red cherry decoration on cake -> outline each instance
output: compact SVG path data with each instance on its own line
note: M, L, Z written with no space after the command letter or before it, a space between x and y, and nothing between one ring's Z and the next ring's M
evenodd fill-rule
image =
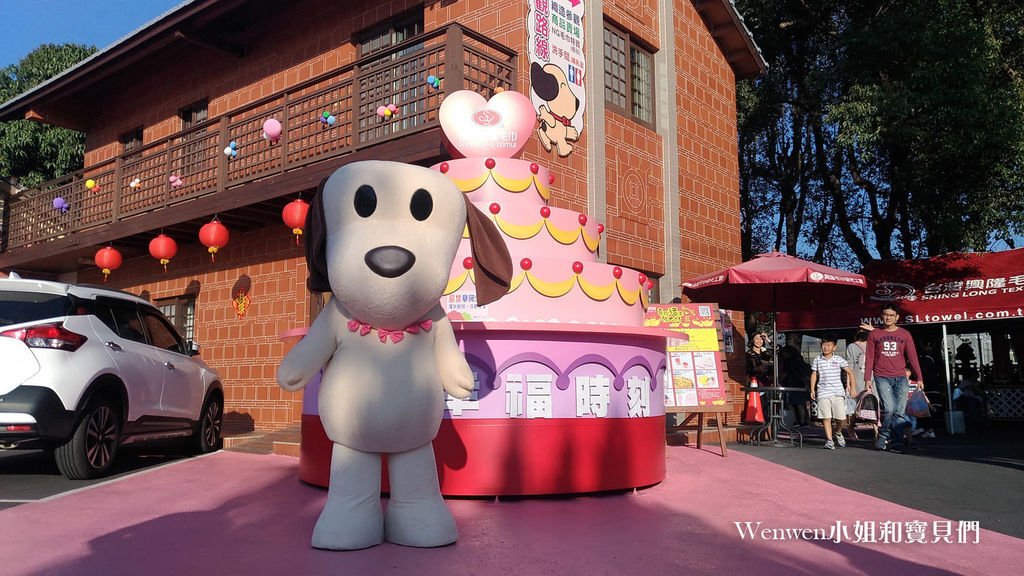
M473 259L470 257L466 257L463 261L462 263L464 268L468 270L473 268L473 263L474 265Z
M531 163L530 165L530 169L531 173L536 174L539 172L539 165L535 163Z
M613 275L616 279L620 279L622 276L623 272L622 268L621 268L617 266L613 268Z
M520 267L525 271L531 270L532 266L532 260L529 258L523 258L520 263Z
M587 215L583 213L579 214L578 220L581 226L586 226L588 219Z
M583 266L582 262L577 261L573 263L572 268L575 274L581 274L583 270Z
M553 185L555 180L555 176L552 174L550 174L549 177L549 185Z
M639 284L643 285L647 282L648 278L645 273L640 273L638 277L638 280Z
M500 204L496 203L491 203L488 208L491 214L497 215L501 210L501 208Z
M449 164L445 162L442 162L439 167L439 171L443 174L447 173L449 170Z
M649 290L653 289L654 285L653 281L648 280L646 284L645 285L646 289Z
M485 161L485 165L487 169L493 169L496 165L496 161L492 158L487 158Z
M541 206L540 212L541 216L546 219L546 218L550 217L551 213L551 209L547 206L543 206L542 208Z
M605 230L605 226L601 223L598 223L597 228L599 234L603 234Z

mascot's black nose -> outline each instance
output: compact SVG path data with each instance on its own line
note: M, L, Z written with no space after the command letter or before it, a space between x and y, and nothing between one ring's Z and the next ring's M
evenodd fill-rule
M415 255L408 250L397 246L382 246L369 251L364 257L364 261L371 270L382 277L393 278L400 276L409 270L415 263Z

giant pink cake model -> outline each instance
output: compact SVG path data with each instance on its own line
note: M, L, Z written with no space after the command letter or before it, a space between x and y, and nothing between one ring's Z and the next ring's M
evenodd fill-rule
M508 158L463 158L442 163L434 167L450 177L478 208L490 215L505 238L516 272L509 293L498 301L484 307L476 307L468 238L464 239L453 267L445 302L454 320L577 323L640 326L647 303L648 278L641 272L597 262L597 252L603 227L584 214L548 206L553 178L548 169L524 160Z
M451 178L470 200L497 224L512 257L514 275L507 295L485 307L476 307L469 237L464 237L442 301L477 380L476 389L467 401L447 397L445 416L434 444L442 492L447 495L522 495L576 493L635 488L659 483L665 476L665 435L663 381L666 332L643 327L649 280L637 271L597 261L603 227L585 214L548 206L556 180L545 166L515 158L533 132L537 115L529 99L517 92L500 92L488 100L468 90L450 93L441 104L440 118L449 151L457 158L433 166ZM316 385L307 385L303 411L300 477L311 484L327 486L331 449L317 414Z

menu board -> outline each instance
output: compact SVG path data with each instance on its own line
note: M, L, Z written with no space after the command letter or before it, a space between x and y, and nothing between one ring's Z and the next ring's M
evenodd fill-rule
M696 411L700 410L717 411L724 409L727 399L726 387L721 368L722 362L719 337L720 319L715 305L696 303L680 304L656 304L649 307L645 315L645 326L667 329L678 333L678 337L668 339L666 348L667 364L664 387L666 412Z

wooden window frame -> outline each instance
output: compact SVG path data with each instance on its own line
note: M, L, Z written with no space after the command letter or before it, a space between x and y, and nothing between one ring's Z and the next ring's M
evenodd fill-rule
M625 101L624 106L608 98L608 90L607 86L611 72L608 68L608 49L602 38L604 48L605 70L605 102L607 106L620 114L637 122L653 130L655 129L656 107L655 97L656 89L654 66L654 54L652 50L640 43L629 33L609 22L605 22L604 32L614 35L623 41L625 52L624 74L625 86ZM645 120L633 112L634 104L634 82L635 53L639 53L647 62L649 75L649 82L647 86L649 97L650 120Z
M353 42L357 50L357 57L361 58L387 49L394 45L402 42L406 39L422 34L425 30L425 18L423 4L408 11L395 16L385 21L362 30L353 35ZM418 25L418 30L402 40L395 40L395 35L397 31L406 29L410 25L414 26ZM388 35L388 41L375 47L365 48L365 44L386 34ZM401 56L396 54L395 57Z
M186 344L194 340L194 335L196 315L196 296L187 294L178 296L157 299L153 302L154 306L160 310L179 334ZM164 309L171 305L175 305L174 314L168 314Z
M119 137L119 141L122 147L122 153L126 154L137 151L144 146L144 126L139 126L123 133Z
M184 131L209 120L209 98L204 98L179 109L178 115L181 122L181 130ZM196 119L200 115L204 117L201 119ZM199 114L200 110L203 113Z

